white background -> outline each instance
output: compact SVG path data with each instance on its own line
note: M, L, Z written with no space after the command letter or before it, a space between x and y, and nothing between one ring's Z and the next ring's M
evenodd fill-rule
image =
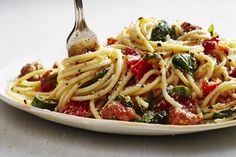
M104 157L139 156L187 157L196 156L223 157L236 155L236 127L231 128L194 134L175 136L152 137L116 135L97 133L64 126L43 120L8 106L5 102L0 101L0 157L10 157L21 156L28 157L33 156L64 157L83 156L87 157L98 156ZM72 0L0 0L0 67L25 55L40 53L49 55L58 51L58 56L66 56L65 41L73 26L74 13ZM236 39L236 27L235 12L236 1L230 0L197 0L193 1L187 0L90 0L84 0L84 4L87 23L90 27L98 36L102 43L106 42L106 37L115 36L119 33L121 29L139 17L144 16L149 16L166 17L170 19L180 19L190 21L206 28L213 22L217 30L223 36Z

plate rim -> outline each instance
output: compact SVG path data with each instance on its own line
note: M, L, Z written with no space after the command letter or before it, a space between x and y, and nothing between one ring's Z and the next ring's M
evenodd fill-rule
M141 128L147 131L151 129L152 130L157 130L156 134L145 132L143 134L138 133L134 133L134 135L160 135L158 132L159 131L171 130L171 133L161 134L161 135L165 135L182 134L198 132L211 130L236 126L236 120L229 121L221 123L200 124L196 125L181 125L159 124L149 124L138 122L130 122L115 120L97 119L82 117L71 115L69 115L65 114L38 108L33 106L30 106L23 104L17 102L13 99L5 95L4 96L2 92L0 92L0 99L7 103L9 105L13 107L31 114L44 119L50 121L58 123L69 126L88 130L102 132L110 133L123 134L129 134L131 133L120 132L122 133L117 132L103 131L96 130L85 127L77 126L69 124L70 123L66 124L60 122L53 118L58 118L58 120L65 120L65 122L70 121L74 123L90 125L91 124L112 125L116 126L117 125L124 128L128 127L131 128ZM50 116L51 119L46 118L45 116Z

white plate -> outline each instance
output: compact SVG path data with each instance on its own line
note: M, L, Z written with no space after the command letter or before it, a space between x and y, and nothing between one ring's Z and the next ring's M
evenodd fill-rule
M111 120L102 120L86 118L68 115L50 111L34 107L27 106L19 103L15 101L6 94L6 90L8 86L14 79L19 73L19 71L24 64L30 62L34 61L40 58L46 65L50 63L51 64L56 60L63 57L56 57L52 54L49 56L45 57L46 55L41 54L41 56L33 56L18 58L17 61L10 64L1 70L0 71L0 78L1 82L0 89L0 99L1 99L10 105L16 108L32 114L47 120L74 127L79 128L100 132L109 133L121 134L138 135L167 135L182 134L198 132L229 127L236 125L236 121L235 120L218 124L189 125L189 126L164 125L156 124L149 124L133 122L127 122Z

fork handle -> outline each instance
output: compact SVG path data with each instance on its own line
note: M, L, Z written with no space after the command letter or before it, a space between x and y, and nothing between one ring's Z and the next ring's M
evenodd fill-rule
M88 27L87 26L87 25L85 21L83 10L83 5L82 0L74 0L75 10L75 29L83 31L82 30Z

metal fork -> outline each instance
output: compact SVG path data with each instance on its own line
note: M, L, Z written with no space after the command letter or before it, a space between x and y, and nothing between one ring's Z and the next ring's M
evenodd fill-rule
M96 35L93 31L89 29L85 21L83 10L83 7L82 0L74 0L75 10L75 23L74 27L72 31L69 35L67 39L67 45L68 53L69 57L81 54L89 51L93 51L97 49L99 47L98 40Z

